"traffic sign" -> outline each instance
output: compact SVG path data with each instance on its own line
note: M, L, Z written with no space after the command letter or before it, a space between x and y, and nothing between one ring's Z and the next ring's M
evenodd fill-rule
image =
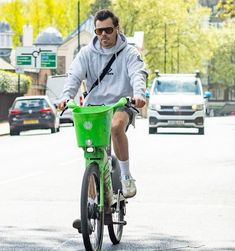
M30 56L16 56L16 59L17 63L15 63L19 66L31 66L32 64L32 56L28 55Z
M41 54L41 68L56 68L57 66L56 53L44 52L42 53Z
M52 69L57 68L57 48L54 46L43 46L39 47L35 46L29 46L27 47L17 47L16 50L16 67L21 68L48 68Z

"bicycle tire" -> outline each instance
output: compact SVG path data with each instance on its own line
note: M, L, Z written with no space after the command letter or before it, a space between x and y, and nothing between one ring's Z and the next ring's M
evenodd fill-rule
M111 178L112 176L112 182L114 190L114 193L117 193L120 188L120 190L122 189L120 179L120 168L117 160L115 156L112 156L112 173ZM123 229L123 225L119 224L111 224L109 225L108 226L108 231L110 239L114 245L119 244L122 237ZM116 212L116 208L114 204L114 209L112 215L111 213L112 221L113 222L120 222L124 221L125 209L125 202L122 202L120 206L120 211L118 212Z
M123 225L121 224L112 224L108 225L108 231L110 239L114 245L119 244L121 240L123 231ZM115 212L111 214L113 222L124 221L124 208L121 207L120 211L119 212Z
M99 192L100 192L99 185L100 185L99 178L99 172L98 167L95 163L91 163L86 169L83 178L81 194L81 228L83 239L83 241L86 251L100 251L102 246L103 239L104 221L104 211L100 211L99 206L100 197Z

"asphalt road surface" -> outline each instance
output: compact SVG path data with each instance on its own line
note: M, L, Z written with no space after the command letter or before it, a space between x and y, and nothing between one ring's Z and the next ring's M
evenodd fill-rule
M103 244L103 251L134 251L138 250L149 251L177 250L224 251L235 250L235 116L218 118L207 118L206 123L205 135L198 135L194 129L160 129L157 135L148 135L147 119L137 119L135 129L130 128L128 132L130 143L131 167L132 173L137 182L138 194L127 204L127 226L125 226L122 241L119 245L113 246L110 241L106 229ZM19 136L0 136L0 251L50 251L54 250L73 251L80 251L84 250L82 238L71 225L73 220L80 216L79 205L81 182L84 168L83 153L81 149L77 148L74 135L74 128L70 126L62 126L60 133L51 134L49 130L43 130L24 132Z

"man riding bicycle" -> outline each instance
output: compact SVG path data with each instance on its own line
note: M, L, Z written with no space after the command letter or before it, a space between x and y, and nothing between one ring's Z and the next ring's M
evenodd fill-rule
M145 104L145 91L147 74L147 70L143 61L138 51L135 47L128 44L125 35L120 32L119 19L114 13L106 9L97 11L94 20L96 35L91 42L80 50L71 65L66 83L62 94L62 98L58 108L63 109L67 100L75 97L83 79L86 83L87 93L84 103L94 105L110 105L115 103L122 97L130 96L134 100L136 108L142 108ZM126 130L131 123L134 123L135 111L131 108L125 107L117 110L113 116L111 132L112 141L115 154L119 162L121 173L122 192L125 198L129 198L135 196L136 192L135 180L133 179L129 169L128 139L126 135ZM112 57L115 55L112 63L105 76L101 77L101 73Z

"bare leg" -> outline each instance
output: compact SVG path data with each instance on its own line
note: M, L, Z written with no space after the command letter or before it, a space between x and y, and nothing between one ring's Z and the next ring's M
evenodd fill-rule
M129 120L129 115L125 112L116 112L113 117L112 124L111 134L112 138L114 151L119 161L125 161L129 159L128 143L128 139L126 135L126 128L128 124Z

